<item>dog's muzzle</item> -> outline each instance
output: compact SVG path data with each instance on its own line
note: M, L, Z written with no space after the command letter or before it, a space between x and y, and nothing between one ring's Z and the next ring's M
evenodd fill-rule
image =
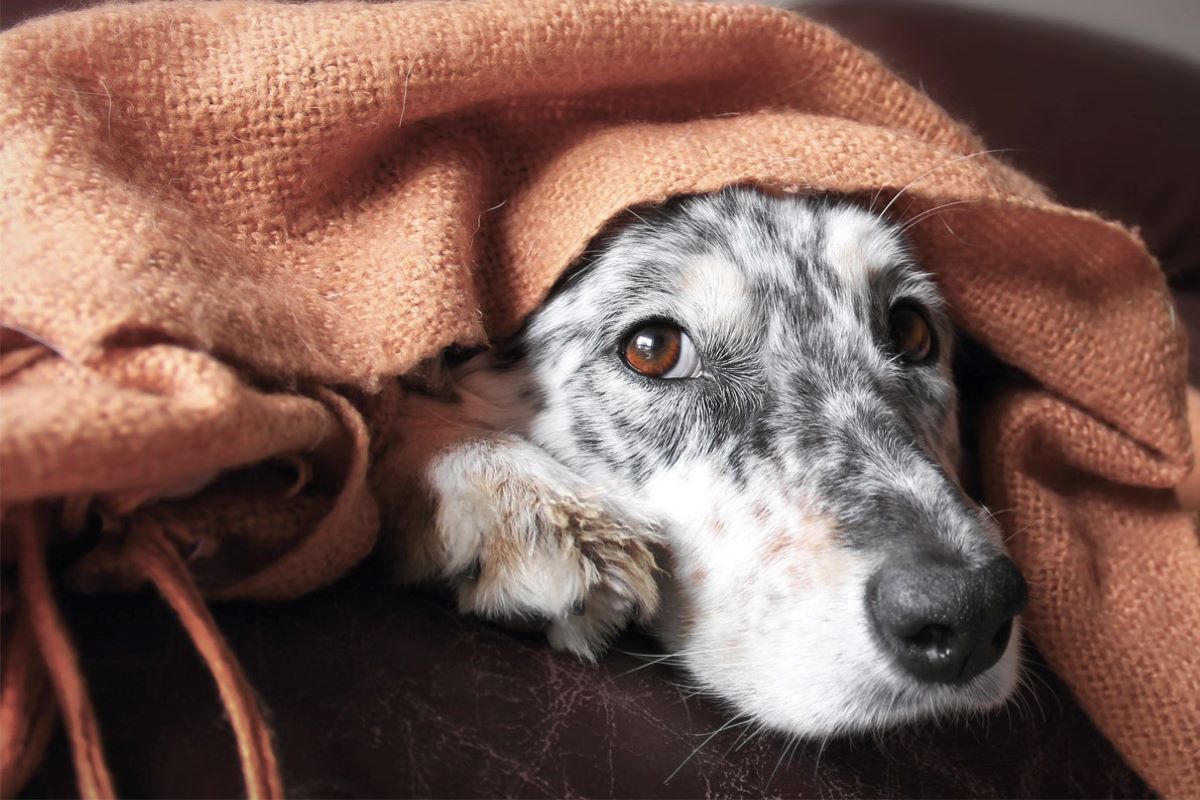
M906 672L924 682L943 684L963 684L995 665L1004 654L1012 637L1013 620L1024 608L1028 599L1028 586L1012 559L1000 555L978 566L924 552L887 563L868 582L866 599L868 611L877 635Z

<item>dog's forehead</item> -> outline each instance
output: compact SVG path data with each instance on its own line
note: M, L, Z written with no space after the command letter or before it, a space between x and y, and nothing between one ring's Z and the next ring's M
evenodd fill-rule
M631 215L632 221L594 247L591 260L567 280L531 325L533 338L566 337L594 348L608 346L608 336L653 318L671 319L694 333L744 342L764 336L783 343L817 326L837 328L831 335L844 336L871 326L874 312L905 296L918 300L938 316L942 303L932 280L911 262L901 230L866 209L847 200L799 196L775 196L736 187L715 194L680 198L658 208Z
M728 190L717 195L690 198L665 210L660 218L641 222L616 239L607 269L619 272L624 279L604 283L611 290L643 289L648 293L661 292L706 309L724 305L724 314L734 313L727 307L739 298L805 296L831 292L865 298L886 284L873 278L885 273L920 279L909 263L903 241L896 228L865 209L849 203L798 197L776 197L743 190Z

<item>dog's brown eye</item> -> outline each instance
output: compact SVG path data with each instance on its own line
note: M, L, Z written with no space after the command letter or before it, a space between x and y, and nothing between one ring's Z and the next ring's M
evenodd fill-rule
M624 360L632 369L646 376L658 378L680 378L693 377L699 372L699 359L687 334L669 323L651 323L636 329L625 341L622 352Z
M889 335L894 348L901 358L910 363L923 363L934 357L935 345L934 335L928 320L922 312L914 306L902 304L892 309L889 320Z

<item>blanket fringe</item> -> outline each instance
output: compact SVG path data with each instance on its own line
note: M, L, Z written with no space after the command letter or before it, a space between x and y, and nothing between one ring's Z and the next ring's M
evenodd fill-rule
M4 586L4 612L8 626L3 643L3 678L0 684L0 765L0 797L13 797L20 791L39 763L52 733L56 710L46 668L38 651L30 618L24 605L18 603Z
M33 505L13 509L12 520L17 532L19 583L22 606L30 621L34 638L48 672L71 745L80 794L88 800L115 797L115 791L105 758L95 714L87 692L73 644L53 596L53 590L46 563L44 549L48 529L44 512Z
M212 674L236 737L248 798L252 800L272 800L283 797L283 789L269 729L258 708L252 688L239 666L235 656L225 641L175 547L168 541L162 527L156 522L145 520L136 527L129 543L129 556L174 611Z
M6 633L3 684L0 693L0 728L5 732L0 748L0 796L14 796L39 763L51 734L56 700L68 736L81 797L91 800L116 797L104 754L99 728L67 626L55 601L44 549L50 529L47 509L32 505L12 509L11 518L16 534L20 605L11 610L12 628ZM144 517L133 522L124 549L125 557L141 577L150 582L177 616L212 675L235 736L249 800L276 800L285 794L269 730L250 685L194 583L183 560L158 521Z

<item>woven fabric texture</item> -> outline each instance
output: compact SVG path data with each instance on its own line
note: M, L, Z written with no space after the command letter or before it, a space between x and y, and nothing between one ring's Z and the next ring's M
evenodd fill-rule
M659 0L501 0L489 3L304 4L184 0L103 7L31 22L0 36L0 237L3 242L0 438L5 514L36 504L55 513L55 537L96 526L99 544L73 571L77 586L128 586L127 531L149 522L177 547L208 597L290 598L337 579L373 547L378 517L367 487L371 441L397 377L449 344L477 344L512 332L604 225L628 207L743 182L785 192L845 193L875 202L902 221L933 212L910 229L920 261L937 275L960 327L1016 370L986 410L979 456L988 503L997 509L1033 591L1027 619L1036 641L1103 730L1158 790L1170 795L1200 795L1200 557L1194 516L1180 512L1170 491L1192 463L1184 408L1184 340L1158 267L1134 233L1083 211L1064 208L874 59L822 27L780 10Z

